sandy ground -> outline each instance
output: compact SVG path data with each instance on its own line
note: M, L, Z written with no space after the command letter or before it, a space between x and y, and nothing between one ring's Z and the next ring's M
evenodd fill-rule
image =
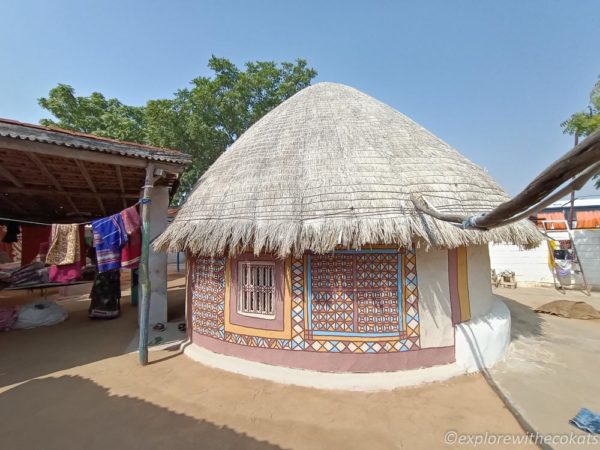
M91 321L86 318L87 299L78 298L60 302L71 314L67 321L54 327L0 333L0 449L108 449L134 448L145 449L238 449L242 448L331 449L389 449L393 448L428 449L444 447L444 435L449 430L465 433L524 433L516 421L480 375L463 376L441 383L377 393L348 393L287 386L248 378L205 367L188 359L177 350L151 351L152 364L144 368L137 365L137 354L125 353L136 332L136 310L123 298L123 317L113 321ZM177 320L183 312L183 290L181 280L172 280L170 296L170 316Z
M591 298L579 291L570 291L563 295L552 288L519 288L514 290L498 288L495 293L501 296L512 312L512 339L511 348L505 360L490 370L494 380L508 396L528 422L541 434L585 434L567 422L576 414L582 406L600 413L600 320L577 320L536 313L532 309L554 300L585 301L600 311L600 293L593 292ZM554 448L586 448L580 445L559 445Z

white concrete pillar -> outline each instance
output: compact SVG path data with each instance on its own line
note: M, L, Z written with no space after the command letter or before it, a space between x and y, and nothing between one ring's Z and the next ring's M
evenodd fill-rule
M150 294L150 304L149 323L151 327L158 322L166 323L167 319L167 254L163 252L156 252L150 244L149 265L149 270L151 287ZM167 216L169 201L169 194L168 187L164 186L157 186L152 189L152 201L150 207L150 239L151 241L164 231L167 225Z

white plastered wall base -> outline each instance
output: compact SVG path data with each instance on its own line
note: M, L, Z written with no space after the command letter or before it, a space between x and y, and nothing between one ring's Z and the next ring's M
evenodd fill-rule
M466 373L455 363L425 368L392 372L366 373L332 373L290 368L270 365L215 353L189 342L184 345L184 353L193 360L210 367L227 371L253 378L263 379L283 384L300 386L321 389L355 391L374 391L391 390L396 388L414 386L425 383L445 380Z
M511 316L508 307L499 299L494 297L491 310L486 314L455 326L455 347L456 363L461 370L468 373L479 371L483 368L489 368L504 357L510 344L511 336Z
M207 366L253 378L263 379L284 384L322 389L360 391L377 391L414 386L426 383L444 380L467 373L477 372L484 367L489 368L504 357L510 343L511 316L509 310L501 300L494 298L492 308L486 315L461 324L457 325L455 346L456 362L449 364L425 368L392 372L368 373L331 373L289 368L265 364L216 353L189 342L183 344L185 354L192 359Z

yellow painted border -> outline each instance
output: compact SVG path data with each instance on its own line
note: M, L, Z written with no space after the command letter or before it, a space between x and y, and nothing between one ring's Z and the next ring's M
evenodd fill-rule
M230 317L231 275L231 260L227 257L225 271L225 291L224 320L225 331L233 333L259 337L266 338L287 339L291 339L291 261L289 257L285 259L284 268L284 293L283 306L284 304L283 319L284 329L279 331L247 327L230 323Z
M468 284L468 249L465 247L459 247L457 250L457 267L458 289L460 305L460 319L462 323L471 319L470 302Z

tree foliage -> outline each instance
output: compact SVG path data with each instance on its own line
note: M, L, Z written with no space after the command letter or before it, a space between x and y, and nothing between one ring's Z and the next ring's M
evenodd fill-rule
M600 127L600 75L590 94L590 100L587 107L588 111L577 112L571 115L572 116L561 124L564 133L581 137L587 136ZM596 188L600 188L600 173L594 177L596 181Z
M564 133L575 135L582 137L589 135L595 130L600 127L600 75L595 85L590 94L590 101L586 111L576 112L568 119L561 124Z
M99 136L134 142L143 143L145 138L145 115L143 107L126 106L116 99L106 99L100 92L94 92L88 97L76 96L74 88L64 84L60 84L56 87L51 89L47 98L38 99L38 104L53 114L58 120L42 119L40 123L46 126L52 126L92 134Z
M214 76L194 78L190 87L177 91L172 98L151 100L143 107L128 106L115 99L106 99L102 94L95 92L88 96L76 96L75 91L71 86L60 84L49 92L48 97L39 99L39 104L53 115L57 120L43 119L42 124L123 140L176 149L192 154L193 162L183 174L177 201L183 199L195 182L226 148L254 123L283 101L310 84L318 72L307 66L305 59L278 64L274 62L248 62L242 70L226 59L213 56L209 61L208 67L212 70Z

